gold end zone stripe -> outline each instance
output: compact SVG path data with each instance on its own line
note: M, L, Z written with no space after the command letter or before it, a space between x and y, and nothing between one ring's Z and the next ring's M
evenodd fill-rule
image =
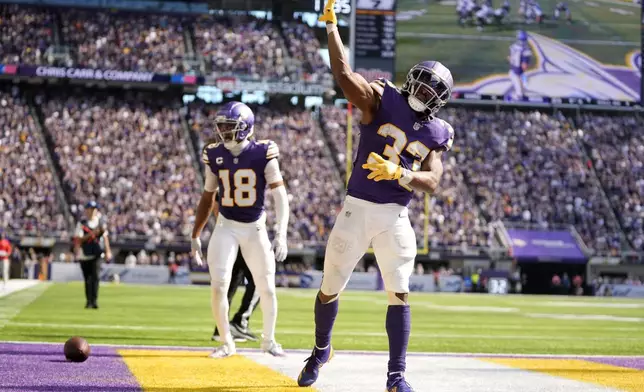
M155 350L122 349L118 351L126 364L144 391L228 391L232 392L253 391L292 392L298 389L296 381L287 376L240 355L219 359L208 358L208 353L203 351ZM316 391L307 387L307 391Z
M587 361L579 359L560 359L548 358L544 359L530 358L496 358L480 358L480 360L497 364L546 374L558 377L595 384L630 392L639 392L643 391L644 381L644 371Z

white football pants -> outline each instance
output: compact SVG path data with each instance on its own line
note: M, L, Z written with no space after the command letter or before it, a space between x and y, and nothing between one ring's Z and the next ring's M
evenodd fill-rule
M408 216L408 208L397 204L378 204L347 196L342 209L336 220L327 244L324 265L324 272L321 290L324 295L334 295L340 293L345 287L357 263L371 244L382 275L386 291L396 293L408 293L410 276L412 275L417 250L416 237Z
M230 338L227 293L230 284L233 266L239 249L253 277L260 300L263 316L263 322L264 340L274 340L274 334L277 315L277 301L275 289L275 260L271 245L266 229L266 217L264 213L257 222L245 223L229 220L219 213L217 223L209 242L207 253L207 259L211 280L213 316L224 340Z

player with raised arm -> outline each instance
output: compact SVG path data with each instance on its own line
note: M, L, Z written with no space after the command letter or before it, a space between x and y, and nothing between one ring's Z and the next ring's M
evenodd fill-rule
M390 82L382 79L369 83L360 75L351 70L338 32L333 0L329 0L319 20L327 23L329 55L333 74L347 99L362 112L360 139L343 207L338 216L327 243L322 284L315 300L315 346L298 378L299 386L310 386L317 380L320 367L330 360L334 353L331 344L332 329L338 311L339 295L345 287L356 264L371 244L374 250L388 296L389 305L386 316L386 329L389 340L389 359L386 387L389 392L409 392L413 390L405 379L406 355L411 326L411 315L408 303L409 283L417 251L416 237L408 216L408 206L415 190L431 193L437 189L443 170L441 154L451 148L454 135L453 128L446 122L433 116L450 98L453 81L450 71L438 61L426 61L412 67L402 88L398 89Z
M227 293L236 256L240 249L252 274L259 294L263 317L263 340L260 348L274 356L284 356L284 351L274 338L277 313L277 301L275 289L275 261L283 262L288 254L286 238L289 214L288 199L278 162L279 151L277 145L270 140L256 141L250 139L253 134L255 118L251 108L240 102L229 102L217 112L215 119L216 133L220 141L205 145L202 156L206 174L204 190L197 208L194 228L192 234L192 253L197 263L201 263L202 256L200 236L213 208L215 192L219 194L220 202L217 222L208 246L207 259L211 281L213 317L221 334L222 345L214 350L210 357L221 358L235 354L236 350L229 324ZM272 247L266 228L266 215L264 209L264 198L267 185L270 189L275 202L277 219L275 226L276 235Z

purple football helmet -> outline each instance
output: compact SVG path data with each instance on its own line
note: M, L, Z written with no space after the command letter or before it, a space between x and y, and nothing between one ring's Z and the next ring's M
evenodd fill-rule
M407 97L410 107L415 111L432 117L450 99L453 86L453 79L449 69L437 61L425 61L413 66L409 72L401 90Z
M227 148L231 148L252 136L254 129L254 123L255 119L252 111L245 103L234 101L226 104L217 111L215 118L215 124L217 135Z

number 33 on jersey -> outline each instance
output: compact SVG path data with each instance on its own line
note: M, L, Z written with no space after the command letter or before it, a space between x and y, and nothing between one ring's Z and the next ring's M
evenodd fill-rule
M276 144L268 139L260 141L250 141L249 145L236 157L220 143L209 144L204 149L202 157L203 161L217 178L218 184L218 194L220 202L219 212L226 218L235 221L248 223L257 221L260 217L264 210L264 199L267 185L276 182L273 178L279 171L276 159L279 155L279 150Z

